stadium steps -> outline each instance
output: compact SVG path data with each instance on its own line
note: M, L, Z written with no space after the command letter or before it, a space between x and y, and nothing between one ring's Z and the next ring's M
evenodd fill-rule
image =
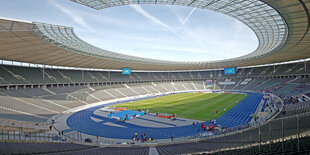
M1 66L1 68L10 74L14 79L15 80L19 81L17 82L22 82L22 81L28 84L31 83L25 79L24 76L17 74L14 73L5 67L3 66Z
M20 111L13 109L1 106L0 107L0 118L8 119L12 120L16 120L32 122L46 122L47 118L37 115L26 112Z

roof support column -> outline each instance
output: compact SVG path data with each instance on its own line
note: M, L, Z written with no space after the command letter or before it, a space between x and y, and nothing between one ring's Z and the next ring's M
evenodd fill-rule
M169 71L168 73L168 78L171 82L172 80L170 79L172 79Z
M84 71L83 69L81 73L82 79L83 81L84 79Z
M42 70L42 79L45 80L45 64Z

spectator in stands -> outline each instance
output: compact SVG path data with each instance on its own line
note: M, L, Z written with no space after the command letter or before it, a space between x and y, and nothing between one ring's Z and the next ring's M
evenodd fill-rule
M202 122L201 124L201 129L204 130L205 128L205 126Z
M209 128L209 130L212 131L213 129L213 127L210 123Z
M173 141L173 136L171 136L171 141Z
M174 115L171 120L176 120L176 117Z

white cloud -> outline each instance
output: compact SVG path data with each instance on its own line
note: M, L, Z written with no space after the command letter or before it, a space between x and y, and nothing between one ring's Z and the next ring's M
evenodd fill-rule
M49 1L49 3L50 3L60 10L61 11L71 18L72 18L73 21L78 24L84 28L85 28L90 31L94 32L95 30L88 25L85 21L84 18L76 13L73 12L67 8L62 6L58 4L54 1Z
M150 14L140 6L138 5L128 5L132 8L138 12L138 13L147 18L153 22L167 29L171 32L178 36L178 37L182 38L182 36L181 36L172 28L168 25L163 22L157 18L153 16Z
M184 8L182 8L181 10L181 6L179 6L180 8L178 9L176 9L176 6L167 5L166 7L176 16L180 24L179 28L178 29L179 32L188 21L197 8L192 8L190 12L186 15L185 16ZM184 15L179 15L182 14Z
M200 28L199 27L194 29L192 28L185 28L184 26L183 31L181 31L182 35L185 36L190 39L191 37L191 41L195 42L200 48L204 48L205 47L204 43L205 44L204 40L206 37L207 36L204 30Z
M155 24L147 25L150 23L140 20L138 25L135 20L125 20L126 16L117 18L110 16L111 12L100 12L95 14L84 10L79 10L55 3L52 4L59 9L59 10L73 19L73 21L81 26L75 29L84 29L84 34L89 29L93 29L87 24L91 23L99 29L99 24L104 24L107 28L102 27L103 30L99 31L95 31L82 35L88 42L94 45L107 50L135 56L178 61L187 61L194 60L198 61L207 60L216 60L226 58L230 58L246 54L251 51L251 47L244 38L246 34L242 33L245 29L243 24L237 21L232 21L232 27L234 31L223 29L223 26L217 26L216 23L206 24L209 20L207 19L218 20L210 17L206 18L199 17L207 21L196 20L198 12L199 11L194 8L190 10L168 8L176 15L174 16L178 19L176 22L175 29L170 25L150 13L139 5L130 5L129 7L138 13L133 15L133 16L141 15ZM160 31L159 28L166 30L174 35ZM127 33L126 29L131 29ZM107 27L113 27L111 30ZM245 37L250 40L249 36ZM189 22L192 17L194 19ZM121 42L121 45L117 44Z
M181 24L184 18L184 17L179 14L180 11L175 7L177 6L172 5L168 5L166 6L169 10L170 11L174 14L175 14L180 24ZM180 5L179 7L181 7ZM182 8L181 10L183 10Z
M206 50L191 48L174 48L168 47L154 46L155 47L151 47L151 48L163 50L174 51L179 51L191 53L204 53L202 54L210 53Z
M181 21L181 24L178 30L179 32L183 27L188 21L193 13L196 9L197 8L193 8L190 12L185 19L186 20Z
M184 29L183 29L185 25L188 21L197 8L193 8L187 15L186 17L184 10L185 9L180 9L180 10L175 8L175 6L172 6L168 5L167 7L177 18L180 24L177 31L179 35L181 35L183 40L188 40L188 38L191 38L190 42L194 42L199 45L199 47L203 48L204 46L204 45L201 39L199 38L203 38L202 34L198 32L199 33L196 33L194 32L198 30L193 30L194 27L192 26L189 30L188 28ZM182 14L184 15L179 15ZM182 30L184 31L181 31Z

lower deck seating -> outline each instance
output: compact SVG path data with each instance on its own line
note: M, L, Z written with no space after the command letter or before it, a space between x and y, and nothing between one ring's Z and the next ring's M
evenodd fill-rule
M24 121L31 122L46 122L47 120L46 118L42 118L29 115L22 114L12 111L4 109L1 109L0 107L0 118L12 120Z
M218 145L214 143L198 142L194 143L186 143L178 144L166 145L162 145L156 146L156 148L159 154L162 155L180 154L189 154L198 152L202 152L208 150L214 150L218 148Z
M305 154L303 155L309 154L310 148L310 137L302 137L304 138L300 138L300 149L298 152L298 146L297 148L298 142L298 140L296 139L285 141L283 144L284 147L282 148L282 142L272 143L270 146L269 144L265 145L258 146L247 148L232 150L216 152L217 153L210 153L213 154L227 155L236 154L271 154L269 155L276 154ZM205 155L208 153L204 153L201 155Z
M0 142L0 154L37 154L56 153L68 151L74 151L88 149L92 148L96 148L96 146L91 146L78 144L70 143L33 143L15 142Z
M176 91L189 90L202 89L206 88L203 81L187 81L185 82L145 83L135 84L129 84L125 88L125 85L83 86L72 86L41 88L30 88L15 90L0 90L0 99L1 101L0 106L8 108L19 111L19 113L24 112L33 114L38 115L44 117L49 117L63 111L80 106L97 102L124 97L131 96L135 96L140 94L163 93L170 91ZM241 89L248 89L257 86L263 79L252 80L248 85L246 85ZM240 117L241 122L244 123L249 120ZM0 116L0 118L8 118L7 116L3 115L3 117ZM282 80L274 79L276 81L280 81ZM286 92L283 93L290 93L290 91ZM9 117L12 119L15 119L13 117ZM221 119L218 120L221 122ZM131 88L127 88L128 86Z
M300 149L298 152L297 139L288 140L283 142L283 149L282 146L282 142L275 142L270 144L261 145L260 150L258 145L240 149L231 149L235 146L248 146L252 143L248 142L240 142L242 141L234 142L216 141L210 142L210 141L190 143L163 145L156 146L157 151L161 155L184 154L196 154L199 152L215 152L213 153L202 153L203 155L210 154L228 155L235 154L237 155L242 154L299 154L308 154L310 150L310 136L300 138ZM225 151L219 151L223 149Z
M93 149L82 151L75 151L64 153L61 154L72 155L82 155L89 154L106 155L120 155L124 154L129 155L149 155L149 147L137 147L133 146L135 147L106 147Z
M164 155L173 154L195 154L198 152L217 152L215 154L298 154L297 140L296 134L300 131L300 154L307 154L310 150L310 138L309 133L310 119L309 115L302 114L273 120L265 124L240 133L229 135L222 137L209 139L198 142L191 142L176 144L163 145L159 145L156 147L159 153ZM219 152L217 151L224 150L229 150L236 147L243 148L238 150L228 151L223 151ZM289 140L284 140L284 145L282 149L282 141L278 141L283 139L281 137L289 138ZM261 152L259 152L258 145L256 145L260 142L262 142ZM270 145L265 145L268 140L272 140L271 147L270 151ZM256 143L250 148L244 148L248 145ZM297 126L299 119L299 129Z
M298 114L309 112L310 112L310 101L307 101L299 103L285 105L283 110L281 114L278 116L277 117L277 118L284 117L292 116Z

